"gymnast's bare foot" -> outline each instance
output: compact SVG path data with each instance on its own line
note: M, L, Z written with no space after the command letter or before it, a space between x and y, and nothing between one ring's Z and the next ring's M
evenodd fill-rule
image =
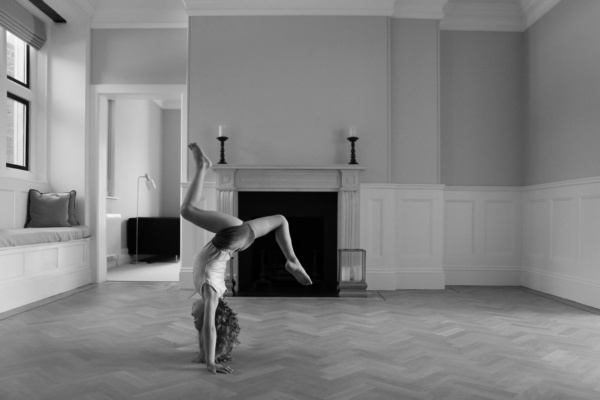
M191 151L194 157L197 167L203 169L210 169L212 166L212 162L206 155L196 143L192 143L187 146Z
M297 280L297 281L303 285L312 285L312 281L304 269L298 261L294 262L287 261L285 265L286 270L292 274Z

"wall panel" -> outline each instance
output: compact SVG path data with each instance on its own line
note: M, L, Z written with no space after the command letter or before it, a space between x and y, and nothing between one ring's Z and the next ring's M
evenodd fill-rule
M595 307L600 307L600 245L600 178L594 178L561 182L552 184L531 186L524 189L523 194L526 205L524 218L527 222L524 227L526 238L526 256L523 264L522 285L547 293Z
M447 284L456 285L519 285L521 257L521 194L519 188L471 187L446 187L445 193L444 268Z

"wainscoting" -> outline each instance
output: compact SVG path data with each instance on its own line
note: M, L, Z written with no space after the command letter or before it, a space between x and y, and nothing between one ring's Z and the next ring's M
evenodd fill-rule
M524 187L451 187L436 185L360 184L360 247L367 251L367 281L369 290L424 289L441 289L448 285L480 285L503 286L520 285L595 307L600 307L600 196L600 177L549 184ZM211 237L185 221L183 225L182 287L190 287L193 256ZM206 207L216 210L216 190L213 183L205 187Z
M524 234L523 265L521 284L527 287L582 303L600 309L600 177L527 187L523 191L523 230Z
M444 258L444 267L447 285L487 285L510 286L520 284L521 244L521 193L519 188L487 188L483 187L471 188L447 187L445 191Z
M367 282L369 290L422 289L444 289L445 279L443 267L443 206L444 187L440 185L391 185L365 184L361 187L361 247L367 251Z

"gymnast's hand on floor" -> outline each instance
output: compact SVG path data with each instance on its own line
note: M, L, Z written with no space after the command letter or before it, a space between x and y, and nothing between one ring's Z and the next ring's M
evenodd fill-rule
M224 374L228 374L234 371L229 366L225 366L220 364L207 364L207 369L215 375L219 373Z

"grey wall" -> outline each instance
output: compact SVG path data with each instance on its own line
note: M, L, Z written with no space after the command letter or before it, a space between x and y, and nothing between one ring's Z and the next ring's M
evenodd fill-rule
M517 186L522 184L524 131L524 89L523 74L524 62L523 43L523 33L441 31L441 173L442 183L448 185Z
M526 147L525 184L534 184L600 176L600 23L600 2L592 0L562 1L526 32L528 98L527 105L528 113Z
M187 29L92 29L91 48L91 84L112 84L116 83L137 84L185 84L187 71Z
M190 17L189 128L190 140L201 142L213 160L218 160L217 126L226 124L230 138L226 145L226 160L231 164L285 165L349 163L349 145L345 138L349 126L356 126L358 131L357 155L359 163L368 167L363 176L364 182L386 182L388 176L388 19L384 17L285 16L277 17L249 16L207 17Z
M438 95L439 87L438 58L439 38L438 21L426 20L391 19L391 41L390 45L391 63L390 79L391 95L391 152L391 182L407 184L439 184L439 128L439 106Z

